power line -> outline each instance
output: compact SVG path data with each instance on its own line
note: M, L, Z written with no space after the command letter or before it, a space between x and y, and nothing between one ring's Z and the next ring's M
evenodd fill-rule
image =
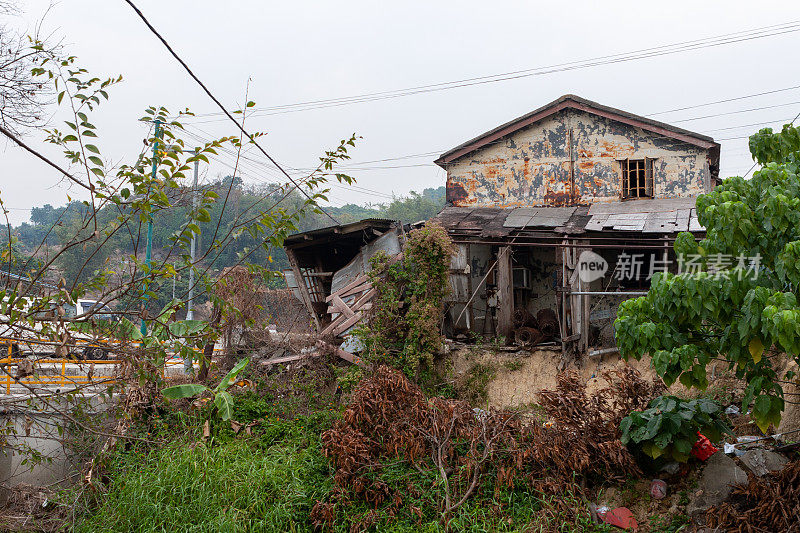
M675 120L671 120L672 123L684 122L709 118L713 118L730 115L776 108L800 104L799 100L794 102L789 102L785 103L746 109L709 115Z
M331 181L328 185L345 190L353 189L364 194L383 197L389 199L393 199L393 196L364 187L352 184L345 186L339 184ZM257 173L262 170L273 170L263 162L249 157L243 154L239 154L240 161L239 165L241 169L244 164L248 164L252 171ZM277 180L268 181L257 176L248 175L261 183L281 185L282 183ZM207 142L208 139L195 134L187 130L184 130L187 135L201 142ZM236 157L236 152L229 148L219 146L219 150L226 153L231 157ZM297 175L305 174L304 169L296 169L286 164L287 169L295 170ZM212 156L212 158L224 163L221 158ZM233 168L233 163L228 164ZM208 134L207 132L202 132Z
M408 88L326 99L314 100L254 109L254 115L263 116L316 109L413 95L423 93L440 91L469 86L543 75L603 65L637 60L752 40L800 31L800 21L792 21L786 23L694 40L675 43L637 50L630 52L603 56L582 60L497 74L417 86ZM196 115L198 117L220 115L216 112Z
M790 87L757 93L736 97L729 98L706 103L682 107L649 114L644 116L650 117L658 115L687 110L713 105L746 99L798 89L800 89L800 85Z
M228 119L233 122L242 133L246 137L261 151L263 155L269 159L272 164L276 166L299 191L310 200L314 202L313 198L304 190L300 186L261 146L228 111L224 106L211 92L180 57L176 53L169 44L153 26L134 3L130 0L124 0L136 13L150 30L162 43L172 55L203 90L207 95L221 110ZM337 220L320 206L316 206L324 213L336 224L340 224Z

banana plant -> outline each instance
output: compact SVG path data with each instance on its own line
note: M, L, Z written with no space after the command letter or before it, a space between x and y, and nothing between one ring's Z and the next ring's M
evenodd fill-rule
M235 382L237 375L249 364L249 359L246 358L239 361L235 366L221 381L217 386L213 389L201 384L184 384L172 386L164 389L162 392L165 398L170 399L177 399L193 397L208 391L212 393L214 397L214 403L222 420L228 420L232 417L233 407L233 397L227 390L231 384Z

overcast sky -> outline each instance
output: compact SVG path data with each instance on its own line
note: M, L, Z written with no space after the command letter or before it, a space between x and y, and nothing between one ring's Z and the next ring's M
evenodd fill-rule
M753 3L749 1L574 2L374 2L159 1L139 0L138 6L208 86L231 109L241 105L250 78L250 98L261 108L387 91L566 63L781 24L800 19L800 5L795 1ZM319 154L353 132L362 135L349 166L361 189L335 188L330 196L333 204L383 202L393 195L444 185L445 173L432 163L437 154L569 92L641 115L800 85L800 69L796 61L800 32L790 33L657 57L412 95L277 114L267 111L249 119L251 129L267 132L261 144L280 162L297 169L316 165ZM122 0L62 0L49 11L43 27L63 39L66 49L96 76L122 74L125 79L96 118L104 155L115 160L135 158L146 131L137 120L147 105L163 105L174 111L188 106L199 115L218 111ZM654 118L712 136L722 143L722 177L745 173L751 165L746 136L766 125L779 126L800 113L800 88L762 96L658 115ZM28 219L30 206L65 203L68 192L56 173L13 145L0 140L0 191L15 224ZM235 133L217 114L188 120L191 132L206 138ZM25 13L9 23L28 29L47 11L49 1L31 0L22 4ZM247 161L240 173L248 183L275 181L279 174L260 163ZM206 180L231 173L225 159L203 172ZM57 157L35 132L28 135L28 142Z

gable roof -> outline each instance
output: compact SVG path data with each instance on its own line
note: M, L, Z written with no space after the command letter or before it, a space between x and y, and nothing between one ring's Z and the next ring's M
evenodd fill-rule
M718 153L720 145L711 137L680 128L631 113L594 102L575 95L567 94L544 106L484 133L442 154L434 162L441 167L496 140L511 134L523 128L540 121L564 109L575 109L603 117L685 142L689 144L714 151Z

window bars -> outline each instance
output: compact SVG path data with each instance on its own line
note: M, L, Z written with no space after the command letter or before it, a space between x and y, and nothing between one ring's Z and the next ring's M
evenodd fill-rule
M620 164L622 173L622 198L653 198L654 194L653 165L654 158L646 158L644 159L628 159L620 160Z

